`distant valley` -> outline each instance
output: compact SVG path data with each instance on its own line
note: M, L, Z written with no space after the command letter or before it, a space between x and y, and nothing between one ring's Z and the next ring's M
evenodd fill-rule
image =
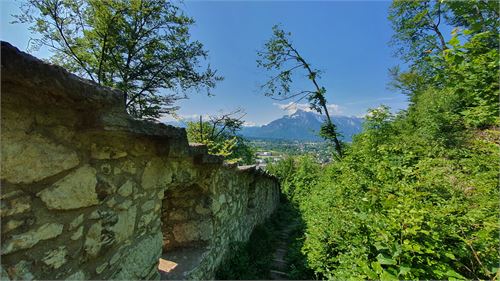
M244 126L240 132L241 135L247 138L257 139L280 140L305 141L313 141L315 142L324 140L319 135L319 131L325 117L315 113L302 110L299 109L292 114L284 116L265 125L259 126ZM364 119L356 117L342 116L332 116L333 121L341 135L341 140L348 142L352 141L352 136L361 132ZM185 127L188 120L166 122L168 124L180 127Z

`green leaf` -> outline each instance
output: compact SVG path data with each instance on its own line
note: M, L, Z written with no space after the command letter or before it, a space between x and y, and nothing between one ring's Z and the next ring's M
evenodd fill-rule
M382 265L395 265L397 262L391 258L383 255L384 254L379 254L377 257L377 261Z
M411 268L410 267L402 266L399 269L399 271L398 276L403 275L403 276L410 272L411 270Z
M395 276L386 271L384 271L380 276L380 280L382 281L389 280L400 280Z
M382 267L379 262L372 262L371 265L374 271L378 273L379 274L380 274L384 271Z
M460 45L460 42L457 36L454 36L450 39L449 44L456 48L457 47Z
M450 253L445 253L445 256L453 260L456 260L456 256L455 258L454 254Z
M458 273L451 269L449 270L444 274L449 277L447 278L450 280L460 279L461 280L465 280L466 278Z

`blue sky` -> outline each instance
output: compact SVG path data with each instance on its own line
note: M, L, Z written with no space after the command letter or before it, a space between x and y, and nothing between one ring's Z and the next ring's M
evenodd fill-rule
M285 30L292 32L292 39L296 47L311 64L324 72L320 82L327 90L327 98L335 115L362 115L369 109L385 103L395 110L406 108L406 97L386 89L389 78L387 69L402 62L392 56L392 50L388 45L392 32L387 16L388 8L391 2L369 1L289 1L224 1L220 2L208 1L185 1L180 6L186 13L197 21L191 31L192 37L202 42L209 51L209 62L225 79L212 91L216 96L208 97L203 93L192 93L190 99L179 102L180 110L178 115L187 117L202 114L212 114L222 110L228 111L238 107L244 108L247 113L245 118L249 124L265 124L287 113L286 102L278 102L262 95L259 85L265 82L267 74L256 66L256 53L271 35L271 27L275 24L281 24ZM13 44L22 50L26 50L30 35L27 26L8 23L13 20L10 15L17 12L19 2L0 0L1 16L0 38ZM46 49L32 54L38 57L45 58L51 55ZM297 80L298 85L309 85L305 78L301 81ZM305 103L287 108L306 108Z

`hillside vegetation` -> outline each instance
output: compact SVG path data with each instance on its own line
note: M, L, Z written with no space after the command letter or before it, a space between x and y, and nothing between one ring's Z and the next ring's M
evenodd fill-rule
M498 6L493 2L393 2L390 13L395 32L394 43L398 52L409 66L407 71L393 70L394 87L409 95L410 107L394 115L384 106L371 110L367 116L363 131L345 151L345 156L339 161L322 167L309 157L290 158L268 168L282 180L283 192L300 211L304 222L305 232L296 244L295 255L302 254L307 258L300 264L294 264L294 278L363 279L498 279L499 251L499 177L498 60ZM450 41L443 42L441 32L435 32L433 24L439 25L438 19L454 27Z

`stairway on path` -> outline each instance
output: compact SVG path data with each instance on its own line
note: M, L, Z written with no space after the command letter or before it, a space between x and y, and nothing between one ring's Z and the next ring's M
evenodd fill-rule
M288 266L285 260L285 258L288 248L290 238L290 234L297 225L295 222L288 225L281 229L279 233L278 237L280 241L278 244L274 254L273 259L271 266L270 272L270 276L272 280L289 280L287 272Z

